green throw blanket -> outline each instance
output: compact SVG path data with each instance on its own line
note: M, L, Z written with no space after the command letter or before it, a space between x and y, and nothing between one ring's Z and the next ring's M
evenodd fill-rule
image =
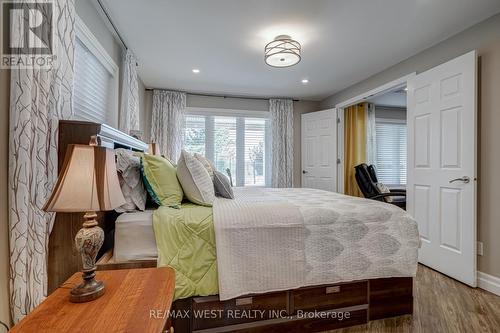
M212 208L186 203L179 209L161 206L154 212L153 223L156 241L159 255L158 266L169 266L175 269L176 277L174 300L195 296L205 296L218 294L218 284L215 237L212 213Z

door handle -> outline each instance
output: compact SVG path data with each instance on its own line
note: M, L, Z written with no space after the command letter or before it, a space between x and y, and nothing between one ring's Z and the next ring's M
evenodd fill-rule
M454 183L452 182L460 181L467 184L468 183L470 182L470 178L467 176L463 176L463 177L450 180L449 183Z
M303 174L307 174L309 172L304 170L302 172Z

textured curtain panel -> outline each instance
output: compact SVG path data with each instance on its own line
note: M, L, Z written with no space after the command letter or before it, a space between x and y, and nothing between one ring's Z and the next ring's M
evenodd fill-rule
M345 109L344 120L345 118L344 139L344 191L346 195L362 197L362 195L355 179L355 171L354 167L359 164L366 162L366 111L365 113L366 103L354 105Z
M70 118L72 114L72 96L75 33L74 32L75 14L74 1L58 0L54 2L54 27L55 31L53 53L57 57L51 69L12 69L11 77L10 122L9 145L9 191L10 217L9 221L10 241L10 298L12 318L16 323L43 300L47 292L47 254L49 234L51 230L54 216L41 210L57 178L57 142L58 120ZM10 38L19 41L22 37L22 28L13 24Z
M377 159L376 131L376 121L375 104L371 103L366 103L366 159L366 163L370 165L376 165Z
M293 187L293 101L290 99L272 99L269 101L270 107L270 111L272 143L272 149L271 153L272 159L272 187L284 188Z
M186 107L186 93L169 91L154 90L153 95L152 120L151 131L151 141L159 145L161 153L176 164L182 148L182 132L184 124L184 111Z
M119 124L120 130L130 135L130 130L139 130L140 126L139 119L139 106L138 83L138 77L136 67L137 60L131 51L127 49L123 62L123 66L122 70L123 74L121 101L121 106Z

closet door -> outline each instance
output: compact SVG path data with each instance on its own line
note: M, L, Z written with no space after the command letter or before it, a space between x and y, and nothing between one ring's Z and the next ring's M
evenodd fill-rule
M327 110L309 113L302 115L301 124L302 187L313 188L331 191L337 191L337 112L335 108Z

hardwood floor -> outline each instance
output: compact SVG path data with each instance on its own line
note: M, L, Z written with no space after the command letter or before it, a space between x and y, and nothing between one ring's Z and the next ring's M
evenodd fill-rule
M481 289L471 288L424 266L419 265L414 287L414 316L405 316L388 319L373 321L368 324L327 332L336 333L357 333L361 332L390 333L420 332L425 333L467 333L500 332L500 297Z

